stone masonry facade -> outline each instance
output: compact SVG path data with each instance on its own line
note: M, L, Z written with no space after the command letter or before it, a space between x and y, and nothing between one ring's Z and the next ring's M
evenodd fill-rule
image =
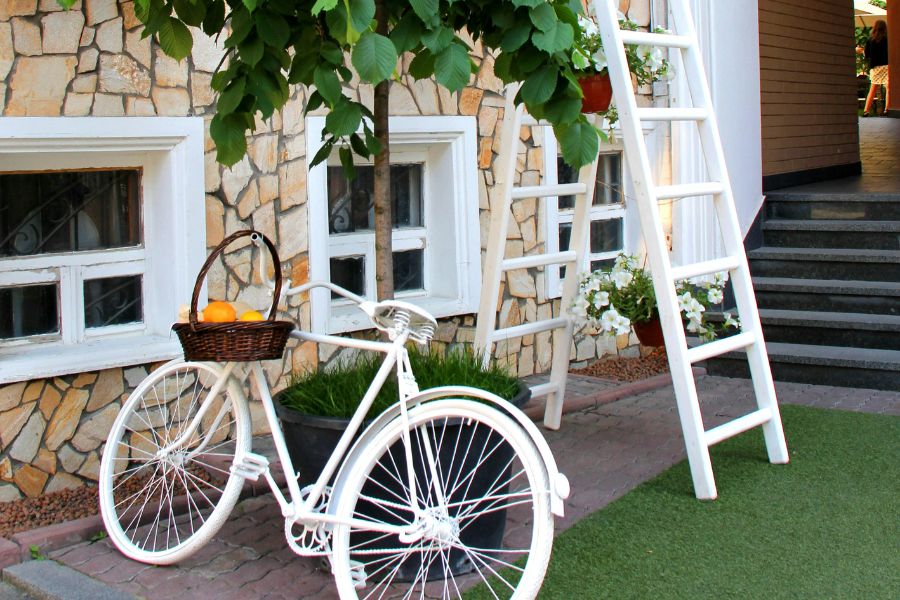
M203 116L208 126L216 100L209 83L223 53L215 41L195 31L193 55L181 62L166 57L152 40L143 38L132 0L82 0L66 12L53 0L1 0L0 5L0 116ZM0 503L97 482L103 443L124 399L155 365L134 366L0 385ZM217 165L212 141L206 136L205 196L207 247L214 248L228 233L247 228L258 229L276 243L287 275L295 285L308 279L307 233L308 229L304 119L306 91L298 87L283 110L258 126L248 141L248 155L231 169ZM493 185L503 111L502 84L476 42L473 57L481 66L468 88L451 94L431 81L417 81L405 74L391 86L391 112L395 115L477 115L479 195L482 250L486 246L490 200L497 191ZM499 325L507 326L559 313L559 301L547 298L543 273L533 270L509 273L498 301ZM242 299L265 307L264 293L248 262L248 247L230 253L209 278L210 298ZM551 360L550 332L497 344L496 358L520 377L547 371ZM507 257L541 252L546 233L535 198L515 202L507 244ZM323 367L338 359L335 347L291 343L282 362L267 360L266 369L272 387L283 388L293 370ZM639 349L633 336L610 338L582 333L575 338L569 356L579 364L604 355L637 355ZM540 130L522 129L523 146L518 168L522 186L539 184L543 162ZM474 314L442 320L434 344L442 348L470 343L474 337ZM294 297L285 309L307 330L310 322L309 298ZM620 2L630 17L645 26L649 23L650 0ZM259 403L251 403L256 433L265 430ZM345 90L371 104L371 85Z

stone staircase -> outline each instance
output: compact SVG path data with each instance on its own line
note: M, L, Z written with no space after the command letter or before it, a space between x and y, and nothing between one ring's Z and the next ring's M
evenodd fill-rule
M784 190L768 194L763 225L764 246L748 252L765 337L775 380L813 383L849 387L900 390L900 193L813 193ZM742 351L707 362L708 373L729 376L749 376L745 355Z

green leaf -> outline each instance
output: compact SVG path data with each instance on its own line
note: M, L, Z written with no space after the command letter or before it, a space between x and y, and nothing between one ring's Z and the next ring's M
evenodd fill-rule
M513 61L515 55L507 52L503 52L495 59L494 68L494 73L505 83L510 83L513 79L511 72L512 61Z
M391 31L389 35L397 50L398 54L404 52L409 51L417 47L420 43L424 29L421 22L414 13L406 13Z
M310 164L310 168L314 167L326 160L331 154L336 140L332 137L323 144L317 152Z
M304 114L313 111L317 109L323 105L325 101L322 95L317 91L313 91L310 95L308 99L307 103L304 109Z
M232 33L226 40L224 44L226 48L231 47L235 47L243 42L253 29L253 22L250 13L245 10L238 8L232 12L230 21L231 25Z
M355 153L363 157L367 158L371 155L363 140L356 132L350 136L350 143L351 147Z
M329 11L333 9L337 6L337 0L317 0L313 6L311 10L311 14L315 15L323 11Z
M542 32L535 32L532 37L532 43L538 48L550 54L572 47L574 40L574 31L571 25L561 22L557 22L552 31Z
M257 7L258 3L258 0L243 0L243 3L247 10L252 13Z
M224 114L234 112L239 105L244 96L246 81L246 77L239 77L231 82L227 88L220 95L216 107L217 113Z
M207 8L206 3L195 0L174 0L173 5L177 16L186 24L192 26L199 26L202 22L206 14Z
M426 25L432 25L438 23L438 18L439 0L410 0L410 5L412 6L413 10Z
M522 6L526 7L533 8L545 2L547 0L512 0L512 4L518 7L522 7Z
M529 104L542 104L549 100L555 90L557 85L558 67L551 63L539 69L527 78L522 85L519 93L524 101Z
M583 118L571 125L554 128L559 140L565 162L574 168L578 168L593 161L599 150L599 138L595 128Z
M374 0L348 0L349 12L349 19L350 23L357 32L362 32L369 29L371 22L374 18L375 14L375 4Z
M415 79L423 79L430 78L435 72L436 56L426 49L415 55L408 68L409 72Z
M396 67L398 56L396 48L389 38L371 31L366 31L354 48L351 57L351 62L362 80L371 83L376 84L389 78Z
M454 43L435 56L435 76L439 84L452 91L459 91L467 84L472 72L472 65L465 45Z
M217 114L210 123L210 134L216 145L217 153L217 161L223 165L230 166L241 160L246 153L247 145L245 134L245 127L246 121L244 117L233 113L227 115Z
M424 46L428 48L431 52L437 54L449 46L455 38L454 32L450 29L446 27L439 27L429 31L420 37Z
M162 23L158 33L160 46L167 55L180 61L189 55L192 47L193 39L187 27L177 19L170 17Z
M319 49L319 54L326 60L333 65L342 65L344 61L344 54L340 47L332 42L324 42Z
M532 32L532 28L530 23L526 21L518 21L512 28L507 29L500 43L501 49L505 52L513 52L521 47L529 38Z
M337 137L342 137L350 135L356 132L360 125L362 117L360 108L356 102L345 101L335 106L326 117L325 128Z
M579 118L582 104L581 98L558 94L555 97L543 105L543 111L547 119L556 124L564 124L571 123ZM528 107L530 113L532 107Z
M345 146L344 146L339 149L339 155L343 171L346 178L352 181L355 177L356 173L355 172L351 149Z
M374 155L380 154L382 148L381 144L378 139L374 135L374 133L369 126L365 121L363 124L365 137L366 139L366 144L370 152Z
M262 39L257 35L253 35L247 37L238 47L239 53L242 61L252 67L256 65L263 57L265 50L265 45Z
M558 21L556 13L551 5L547 3L542 3L529 10L529 15L531 22L539 29L544 32L549 32L554 29Z
M319 65L315 70L314 75L314 82L318 90L325 99L332 105L338 102L342 95L340 82L334 70Z
M216 0L209 5L206 11L206 15L203 24L203 30L209 37L217 34L223 29L225 22L225 2L222 0Z
M267 45L278 48L283 48L287 45L290 38L291 29L286 19L283 17L265 10L261 10L256 12L255 18L257 34Z

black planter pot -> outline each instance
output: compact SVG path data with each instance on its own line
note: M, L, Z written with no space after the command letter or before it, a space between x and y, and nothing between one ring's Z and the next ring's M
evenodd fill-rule
M295 468L299 471L298 479L301 486L311 484L317 479L347 426L350 419L315 416L300 413L281 404L281 393L275 396L275 408L281 422L287 447ZM466 546L481 548L500 548L505 530L506 509L488 512L469 523L460 538ZM493 452L489 459L478 465L477 474L468 487L468 498L485 496L494 483L509 478L504 475L512 457L512 448L505 444ZM463 462L453 459L454 445L441 446L437 459L440 465L452 465L455 472L463 472L475 465L478 458L474 453ZM477 448L487 446L489 431L477 428L473 435L468 430L446 433L454 438L460 434L459 448ZM415 552L401 565L396 580L409 581L415 578L420 569L423 555ZM450 569L455 576L472 571L473 566L462 550L452 550L449 557ZM363 495L378 497L384 488L397 487L391 475L385 472L381 481L376 475L373 482L366 483L363 488ZM380 506L360 500L356 512L377 521L388 522L392 519ZM517 407L523 406L530 398L530 389L521 383L519 393L509 401ZM402 443L397 442L389 450L396 464L405 464L405 456ZM443 565L434 563L427 579L443 577ZM414 448L413 457L414 465L421 465L419 450ZM425 483L429 478L417 469L417 480ZM385 541L386 547L396 547L399 542L390 539ZM451 421L444 427L458 429L462 425ZM373 554L371 560L377 560L380 556Z

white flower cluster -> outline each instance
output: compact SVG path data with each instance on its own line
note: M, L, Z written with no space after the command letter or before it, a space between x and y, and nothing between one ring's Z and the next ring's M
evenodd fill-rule
M652 300L652 290L644 292L640 290L642 281L645 290L651 286L648 274L639 267L636 257L619 254L612 268L599 270L585 276L582 280L579 294L574 301L571 311L578 320L591 325L606 334L613 335L627 334L631 327L631 320L620 312L613 303L612 297L618 298L614 302L622 302L629 308L631 316L640 315L641 320L653 312L646 309L645 300ZM708 307L722 303L724 299L724 287L727 281L727 273L717 273L711 281L696 280L679 282L676 286L679 308L683 316L686 330L697 335L706 342L715 339L719 334L731 328L740 329L740 321L729 313L724 313L724 322L720 324L706 323L705 316Z

